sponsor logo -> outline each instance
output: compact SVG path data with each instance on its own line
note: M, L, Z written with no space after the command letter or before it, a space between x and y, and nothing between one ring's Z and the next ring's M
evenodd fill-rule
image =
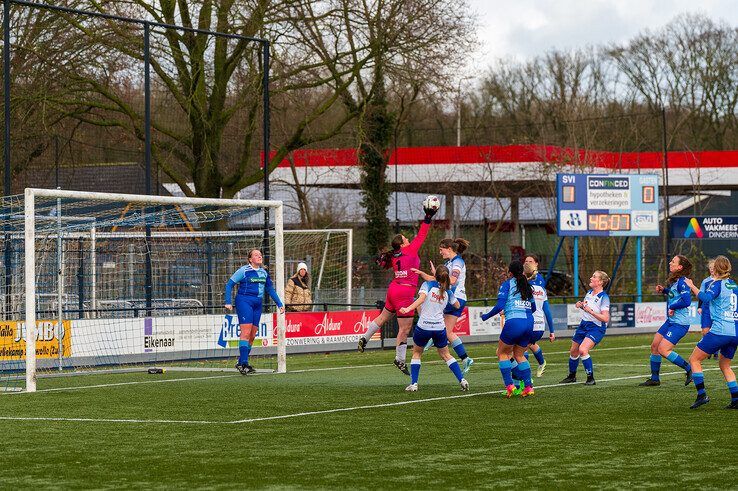
M582 226L583 222L582 218L581 218L579 213L573 212L571 212L566 222L567 226L571 227L572 228L577 228Z
M342 325L342 321L335 321L326 313L323 318L322 322L315 326L315 334L320 336L321 335L327 335L332 332L340 332Z
M704 233L697 219L693 217L691 218L687 227L684 233L684 237L687 238L695 237L699 238L703 238Z
M169 347L175 347L175 338L157 338L153 336L144 336L144 349L151 349Z
M644 213L640 212L638 213L633 213L633 228L636 230L653 229L656 223L656 212L648 212Z
M630 178L626 177L622 178L610 177L588 177L588 189L617 189L621 190L625 189L629 189Z

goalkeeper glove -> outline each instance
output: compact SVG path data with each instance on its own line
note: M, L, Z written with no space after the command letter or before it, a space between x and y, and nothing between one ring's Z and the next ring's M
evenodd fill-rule
M434 216L437 212L438 211L437 209L427 208L424 207L423 209L425 213L425 216L424 221L427 223L431 223L431 221Z

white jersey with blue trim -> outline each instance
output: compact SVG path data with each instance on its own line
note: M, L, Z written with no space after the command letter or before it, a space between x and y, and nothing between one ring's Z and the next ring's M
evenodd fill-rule
M426 281L420 288L419 293L424 293L426 297L420 308L419 319L416 325L424 330L433 331L438 331L445 330L444 311L447 305L456 303L456 299L452 292L448 291L443 294L438 281Z
M533 331L545 331L545 314L543 308L544 302L547 301L547 293L544 287L543 287L538 284L531 284L532 291L536 306L536 311L533 313L534 325Z
M584 306L590 307L595 313L600 313L610 310L610 300L608 295L603 291L595 295L591 289L584 298ZM606 328L606 323L599 320L586 311L583 310L582 321L594 323L598 326Z
M445 265L449 271L449 275L456 278L456 283L451 286L451 289L456 299L465 301L467 298L465 288L466 270L465 261L458 255L445 263Z

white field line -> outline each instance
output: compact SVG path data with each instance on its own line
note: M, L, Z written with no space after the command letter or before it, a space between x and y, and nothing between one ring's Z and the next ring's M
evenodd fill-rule
M483 392L461 394L455 395L368 405L346 407L273 416L227 421L193 420L178 420L156 419L152 420L140 419L120 419L86 418L40 417L5 416L0 416L0 421L27 421L62 422L105 423L162 424L223 425L233 425L296 418L319 415L402 406L423 403L459 399L505 393L503 389ZM644 375L636 375L599 380L598 383L621 381L642 378ZM536 387L536 390L574 385L557 383ZM684 375L683 371L661 373L662 376L677 375ZM710 368L703 371L716 371L720 368Z
M54 392L80 390L84 389L123 386L147 384L155 384L176 382L200 380L215 379L237 377L243 376L239 374L230 374L228 375L205 376L197 377L188 377L172 379L153 380L141 381L135 381L112 383L92 385L65 387L42 389L37 390L36 392ZM16 394L33 394L25 391L19 392L8 392L2 393L7 395Z
M393 364L383 364L359 365L305 369L292 370L288 370L288 374L329 371L355 369L389 367ZM618 347L606 348L596 348L592 351L596 356L596 352L621 350L642 349L650 348L650 345L639 345L637 346ZM487 360L491 359L496 360L497 356L482 356L478 357L472 357L476 365L477 360ZM553 355L568 354L569 350L565 351L550 352L544 350L544 355L548 356ZM442 360L433 360L429 361L423 361L423 364L435 364L446 363ZM680 346L696 345L696 342L690 342L688 343L681 343ZM603 367L608 365L595 363ZM538 345L546 346L543 342ZM622 365L625 366L636 366L634 365ZM650 365L644 365L642 366L650 367ZM496 362L488 364L498 364ZM552 366L555 364L547 363ZM483 365L488 363L479 363ZM428 350L427 353L432 350Z
M340 408L289 414L277 416L244 419L229 422L229 424L237 424L250 423L317 415L381 408L408 405L421 403L457 399L497 394L503 394L505 389L474 393L469 393L450 396L446 396L388 403ZM598 383L637 379L641 379L645 375L628 376L598 380ZM535 387L536 390L547 388L554 388L574 385L576 384L568 384L556 383ZM661 373L661 376L676 375L684 375L684 371ZM719 368L703 369L703 371L710 371L719 370Z
M135 381L81 386L51 388L47 389L40 389L36 391L37 393L44 392L56 392L120 386L139 385L143 384L162 383L223 378L242 376L237 374L227 375L196 377L189 377L174 379ZM286 373L293 374L326 371L347 370L354 369L373 368L392 367L392 364L383 364L360 365L291 370ZM650 348L650 344L634 346L603 348L596 349L595 353L605 351L625 350ZM13 392L0 392L0 395L29 394L25 391L15 391ZM548 352L544 354L551 355L568 354L570 351L561 351L557 352ZM473 360L483 360L496 359L496 356L487 356L483 357L477 357ZM426 364L440 364L443 360L434 360L423 362ZM696 345L696 342L681 343L682 346L691 345Z

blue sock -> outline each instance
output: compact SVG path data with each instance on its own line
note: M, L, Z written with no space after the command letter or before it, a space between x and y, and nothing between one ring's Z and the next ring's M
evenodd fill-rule
M524 353L524 357L526 358L527 361L529 358L529 352L527 349Z
M462 372L457 361L453 358L452 358L447 361L447 364L452 373L455 375L458 381L461 381L463 377Z
M511 374L514 381L514 382L518 380L522 380L522 374L520 371L519 365L517 361L513 359L514 360L510 360L511 366Z
M535 353L534 351L534 356L538 364L541 365L545 362L544 357L542 350L543 349L539 347L539 348Z
M650 357L651 375L651 379L655 381L660 381L660 378L661 356L657 354L651 354Z
M419 374L421 366L421 360L419 359L414 359L414 357L411 361L410 365L411 377L411 383L414 384L418 382Z
M462 342L461 338L456 338L451 344L452 347L456 353L462 360L468 357L468 356Z
M735 381L727 382L727 386L730 392L731 396L731 403L735 403L738 402L738 383L734 380Z
M238 363L241 365L247 365L251 348L249 341L245 340L239 340L239 356Z
M693 373L693 381L697 390L698 396L706 395L706 392L704 384L704 377L702 372Z
M503 381L506 387L513 384L511 372L511 362L508 360L501 360L498 365L502 375Z
M525 362L520 363L518 367L522 375L522 379L524 382L526 387L532 387L531 374L530 365L528 361L523 361Z
M678 354L673 350L666 359L678 366L686 371L689 371L689 366L686 360L685 360Z
M574 358L570 356L569 365L569 372L572 373L576 373L578 368L579 362L579 357Z
M585 371L588 376L593 376L593 363L589 354L585 356L581 357L583 367L584 367Z

